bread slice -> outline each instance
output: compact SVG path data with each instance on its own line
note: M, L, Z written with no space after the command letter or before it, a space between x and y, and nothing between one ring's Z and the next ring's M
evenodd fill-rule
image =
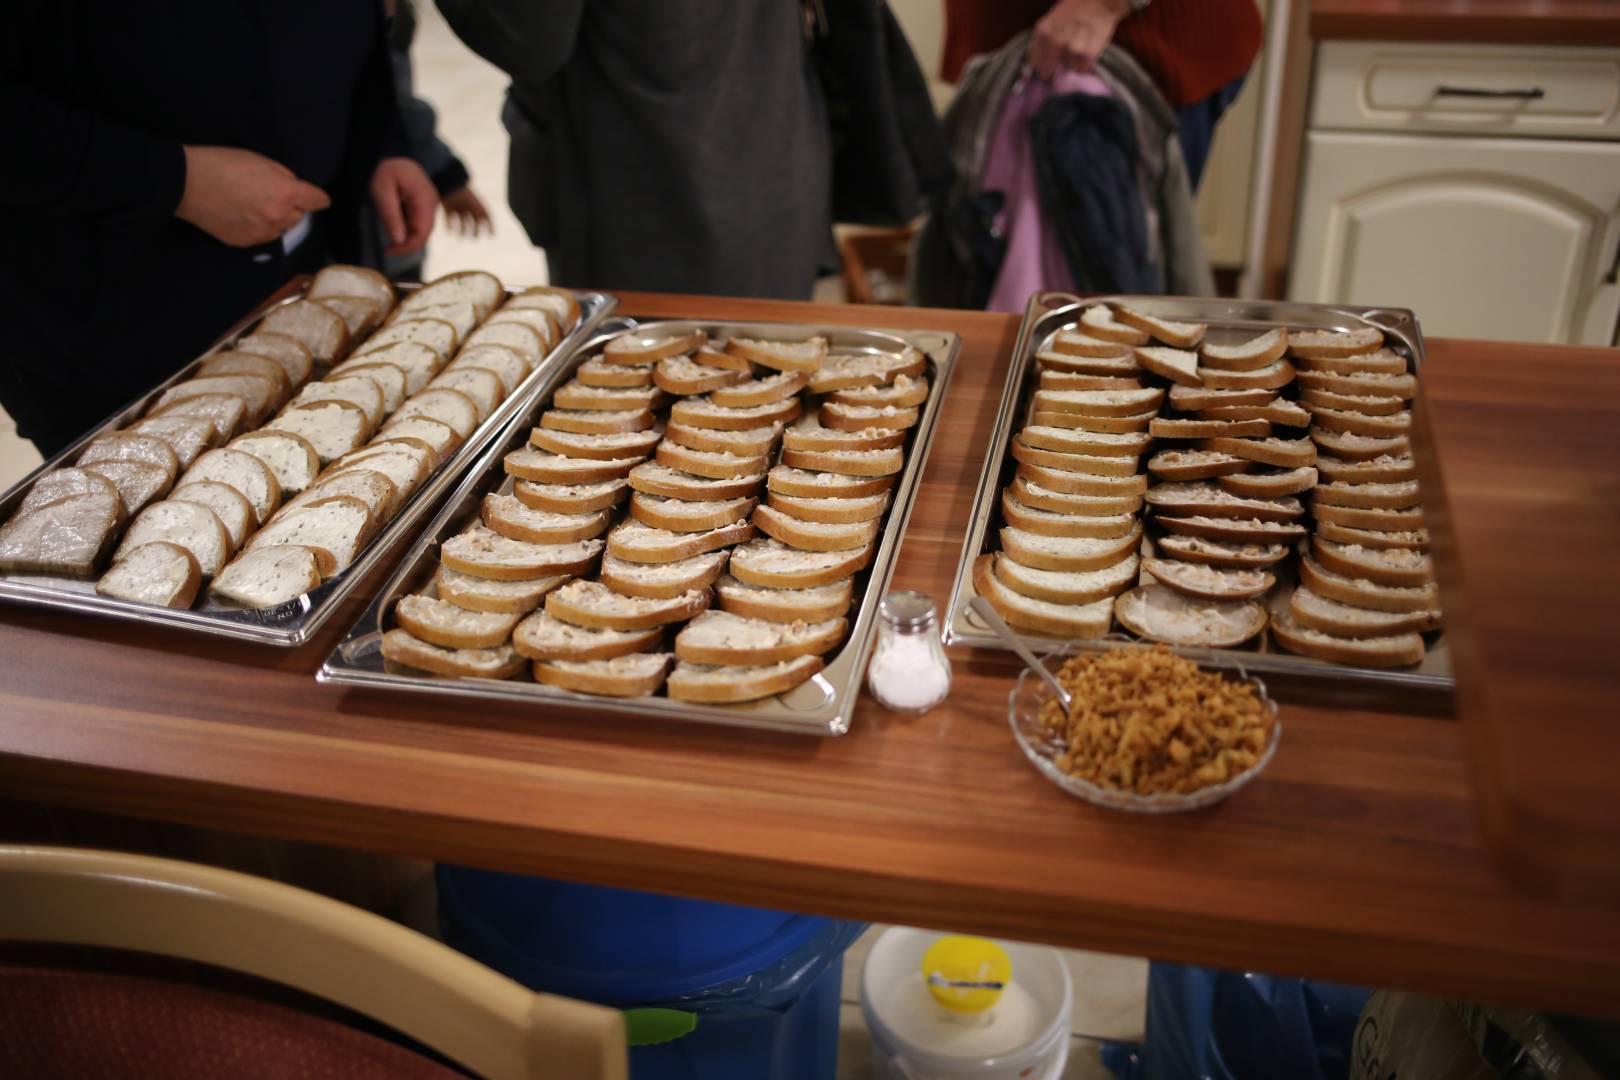
M1012 527L1003 527L999 533L1001 547L1011 559L1033 568L1060 571L1090 571L1112 566L1135 553L1141 541L1140 525L1135 525L1125 536L1104 538L1048 536Z
M1197 353L1180 349L1144 346L1135 348L1136 361L1145 369L1178 384L1190 386L1200 386L1204 383L1199 373L1199 358Z
M453 272L440 277L401 299L397 308L402 316L411 311L429 306L458 303L468 303L476 309L480 318L485 317L505 300L505 288L496 276L487 272L474 270Z
M607 537L607 551L621 560L644 563L666 563L681 560L743 542L753 537L755 529L747 520L740 520L721 527L701 532L683 533L657 528L633 519L627 519L615 527Z
M648 462L637 466L630 472L628 480L630 488L650 494L693 501L722 500L756 495L764 485L765 475L761 473L725 478L704 477L656 462Z
M1383 332L1374 327L1359 327L1350 331L1333 331L1329 330L1301 331L1290 333L1288 343L1289 351L1295 355L1305 357L1342 357L1371 352L1382 346L1384 339Z
M1135 514L1141 508L1143 500L1140 495L1095 495L1071 494L1049 489L1019 474L1005 490L1024 507L1073 516L1106 517Z
M386 415L386 398L382 388L376 381L363 375L349 375L306 384L290 404L288 408L297 408L319 402L338 401L351 403L365 414L367 437L379 426Z
M995 577L1006 588L1028 598L1066 605L1091 604L1114 596L1135 584L1139 569L1139 558L1133 554L1113 565L1090 571L1053 571L1023 565L1003 553L996 553L992 567Z
M252 507L255 520L262 525L282 502L282 492L275 473L255 455L241 450L223 448L203 453L181 477L182 483L207 480L220 481L232 487L242 494Z
M906 408L919 407L927 401L930 391L930 382L927 378L901 375L888 385L853 388L834 391L826 399L830 402L853 406ZM1089 378L1085 376L1070 375L1071 378Z
M728 453L743 457L769 456L783 430L781 424L772 424L758 428L742 430L728 430L709 428L695 428L672 422L664 432L664 437L675 444L695 450Z
M927 358L919 349L908 346L898 353L886 354L865 354L829 357L811 374L809 388L813 393L826 394L855 387L884 385L895 381L902 376L920 376L927 370Z
M1268 614L1262 605L1253 601L1217 601L1193 598L1163 586L1147 585L1129 591L1114 600L1114 613L1119 622L1140 638L1185 647L1226 648L1237 646L1259 634L1267 626Z
M1246 518L1219 517L1208 514L1174 515L1159 513L1154 517L1155 522L1166 531L1177 535L1190 536L1241 544L1265 544L1299 539L1308 532L1304 525L1293 522L1270 521L1251 516Z
M547 593L565 583L570 578L560 575L505 581L476 577L440 566L433 577L433 588L439 598L470 611L525 614L537 608Z
M1355 484L1366 483L1389 483L1416 479L1416 463L1408 452L1399 455L1381 454L1377 457L1355 460L1329 456L1325 454L1319 455L1317 467L1323 478L1329 481Z
M631 496L630 513L633 518L655 528L673 532L707 532L747 518L758 500L748 497L711 501L687 501L638 492Z
M308 349L317 364L329 365L346 354L350 346L350 335L344 319L331 309L311 300L297 299L280 304L266 313L255 328L255 332L270 332L284 334L298 341Z
M1408 401L1415 396L1417 383L1415 377L1409 374L1370 373L1364 374L1346 374L1306 370L1298 372L1297 379L1302 390L1324 390L1347 395L1389 397L1397 397Z
M782 371L761 378L723 386L708 395L713 404L728 408L748 408L766 405L783 400L796 394L807 386L809 381L808 374L802 371Z
M906 437L904 430L877 428L842 430L821 427L819 415L805 418L783 432L783 446L798 451L856 451L881 450L904 446Z
M859 451L810 451L783 449L780 462L788 467L839 473L852 476L871 477L887 477L898 473L904 468L905 458L903 449L897 447L879 450Z
M663 639L663 625L637 630L617 630L582 626L559 619L543 610L537 610L525 617L512 632L512 645L520 655L535 660L598 660L639 653L657 646Z
M1314 465L1318 450L1311 439L1253 438L1236 438L1219 437L1202 440L1199 444L1200 449L1215 451L1282 468L1293 468Z
M512 393L526 380L531 369L525 357L509 347L489 344L464 347L446 367L444 373L472 368L491 373L499 379L502 399Z
M266 545L242 553L215 577L209 589L211 595L255 610L279 606L302 596L321 584L320 562L326 554L307 547L290 545Z
M1038 375L1038 384L1039 389L1064 390L1119 390L1140 389L1143 385L1140 378L1089 374L1047 368L1043 366Z
M1387 348L1380 348L1374 351L1343 357L1299 357L1296 362L1298 367L1304 370L1352 375L1373 374L1401 375L1408 372L1408 362L1406 357Z
M1232 454L1208 450L1165 450L1152 455L1147 464L1148 471L1160 480L1173 481L1197 480L1240 473L1252 467L1252 462Z
M1313 489L1318 483L1317 468L1303 466L1297 468L1275 472L1253 472L1220 476L1215 479L1217 486L1231 494L1245 498L1275 498L1288 495L1294 495Z
M1310 430L1310 437L1320 448L1342 459L1354 461L1364 461L1386 456L1403 456L1409 454L1411 449L1408 437L1404 435L1382 436L1372 436L1334 431L1314 425Z
M442 421L425 416L412 416L392 419L373 437L371 445L377 446L398 441L410 440L430 448L441 462L450 457L462 444L462 437L451 427Z
M552 430L585 434L608 434L645 431L654 426L654 415L651 410L639 409L605 411L549 409L540 416L540 427Z
M1152 421L1148 430L1153 437L1167 439L1268 437L1271 433L1271 423L1258 419L1210 419L1162 418Z
M564 334L555 314L551 311L539 308L513 308L508 306L494 312L484 322L485 326L500 326L504 324L516 324L531 330L540 339L542 352L550 350L556 346ZM524 363L528 367L528 360L524 357Z
M1174 482L1155 485L1146 495L1146 503L1160 514L1254 519L1276 522L1293 522L1304 516L1304 508L1298 499L1287 496L1276 498L1247 498L1235 495L1210 482Z
M1331 521L1318 519L1316 523L1316 535L1321 538L1344 544L1376 549L1403 548L1426 552L1431 544L1429 532L1423 528L1401 531L1378 530L1344 525Z
M800 589L777 589L748 584L728 575L719 580L716 586L717 601L722 610L745 618L785 623L801 622L814 623L842 617L849 608L853 593L853 579L849 578L810 588Z
M213 425L204 418L180 416L145 417L123 430L128 433L155 437L165 442L174 453L180 469L189 466L201 453L215 445L216 437Z
M1105 305L1098 304L1085 308L1081 315L1078 328L1080 332L1091 337L1136 346L1147 344L1151 335L1146 331L1117 320L1113 311Z
M247 550L276 545L304 546L314 550L324 578L344 571L364 548L381 524L365 501L350 495L332 495L310 501L278 517L249 539ZM323 554L331 557L329 565Z
M685 334L650 334L637 331L627 331L608 341L602 350L601 357L607 363L626 365L653 365L666 358L694 351L707 341L707 334L699 329Z
M1392 509L1398 510L1418 506L1422 498L1416 479L1389 483L1362 483L1330 482L1317 486L1313 494L1314 504L1352 507Z
M1275 584L1275 576L1267 570L1235 568L1223 569L1202 563L1158 558L1147 558L1142 561L1143 569L1158 583L1176 592L1197 599L1227 602L1258 599Z
M986 554L975 560L972 573L976 595L983 596L1009 625L1022 630L1053 637L1079 639L1098 637L1108 632L1113 622L1113 600L1107 596L1091 602L1063 603L1032 597L1011 589L993 572L992 565L997 556Z
M582 386L605 388L648 388L654 385L655 371L650 367L610 364L597 356L583 362L575 370L573 379Z
M130 550L103 575L95 587L98 594L134 602L179 609L191 608L201 583L201 573L195 558L186 548L164 541L153 541Z
M400 598L393 611L398 624L420 640L446 648L493 648L506 644L513 629L522 617L522 613L508 612L486 612L467 609L443 599L437 599L422 595L409 595Z
M759 365L779 371L813 372L823 364L828 351L826 338L815 336L803 341L796 342L733 338L727 341L725 351Z
M168 490L170 485L169 474L158 465L135 461L102 461L81 466L85 471L102 477L114 485L121 504L120 520L131 517Z
M685 396L706 394L718 389L750 382L750 372L743 370L715 367L700 363L685 354L659 360L652 374L652 381L660 388L672 395Z
M1378 637L1348 638L1330 634L1300 625L1291 612L1279 612L1272 624L1272 636L1281 647L1291 652L1333 662L1361 667L1384 668L1405 667L1421 663L1425 653L1422 637L1414 631Z
M770 508L806 522L818 522L832 524L849 524L876 520L881 518L889 503L889 495L884 493L854 498L827 497L813 498L793 496L772 492L767 496L766 503Z
M176 486L167 497L173 501L196 503L212 510L225 528L230 540L230 552L238 550L257 525L253 505L234 487L216 480L192 480Z
M715 404L707 398L698 397L678 401L671 408L670 421L692 427L718 428L728 430L747 430L777 422L790 422L801 414L802 404L796 396L774 402L745 408L731 408Z
M1441 622L1441 612L1432 609L1407 612L1391 612L1349 605L1322 596L1301 585L1290 597L1289 610L1295 621L1302 627L1341 637L1352 638L1379 637L1414 631L1421 632L1438 628Z
M524 447L507 454L504 459L505 472L514 477L543 484L593 484L627 477L632 470L644 460L641 456L610 459L592 459L568 457L529 447Z
M877 534L881 522L876 519L847 523L830 523L798 519L776 508L767 505L754 508L751 521L761 532L799 550L814 551L839 551L866 548Z
M1057 537L1117 538L1128 535L1136 526L1135 514L1103 515L1076 515L1025 506L1009 490L1003 492L1001 502L1003 518L1009 526L1025 532Z
M1116 305L1115 315L1119 322L1149 332L1155 339L1180 349L1190 349L1198 345L1204 338L1207 328L1205 324L1173 321L1135 310L1124 305Z
M54 469L36 480L15 511L13 517L19 518L37 509L57 501L79 495L94 494L113 499L120 513L119 525L125 520L123 505L119 490L111 479L90 470L72 467Z
M1015 437L1009 449L1010 454L1017 462L1047 470L1086 474L1095 476L1126 477L1138 475L1138 463L1135 456L1116 457L1095 455L1090 453L1064 453L1026 445L1021 435Z
M221 374L195 377L171 386L160 395L150 412L161 415L171 405L193 398L217 394L226 394L241 399L245 405L247 422L250 426L258 424L271 414L278 400L278 386L268 379L248 374Z
M224 442L248 426L248 409L246 401L234 394L212 393L173 401L166 405L155 406L148 413L148 417L193 417L207 420L212 425L215 443Z
M340 495L356 498L366 505L378 525L391 519L397 511L406 496L388 475L376 469L357 465L337 472L324 475L302 493L285 503L271 520L275 520L317 501Z
M616 630L642 630L687 620L708 609L711 597L708 589L694 589L670 598L659 599L622 595L602 582L574 579L548 595L544 604L548 614L574 625Z
M452 365L435 377L424 394L440 388L458 391L467 397L476 407L476 422L480 423L493 414L505 397L506 389L500 377L490 370L477 367L465 367L457 368Z
M504 537L481 525L476 525L444 541L440 548L440 561L446 568L472 576L502 581L529 580L539 577L585 573L596 562L604 547L602 539L585 539L564 544L544 545Z
M542 427L537 427L531 430L530 443L535 447L566 457L611 460L630 458L644 459L658 445L663 433L657 429L609 434L581 434Z
M570 332L577 326L582 316L582 309L574 293L566 289L552 286L531 286L509 299L501 310L502 312L528 308L538 308L549 311L555 316L562 333Z
M576 379L557 388L551 399L551 407L572 410L619 411L630 409L658 409L667 402L667 395L656 386L636 387L609 387L588 385Z
M1218 389L1171 386L1168 395L1169 406L1181 412L1199 412L1207 409L1244 406L1266 406L1277 400L1277 395L1274 390L1263 387L1240 389Z
M101 491L66 496L24 514L14 515L0 530L0 571L47 574L80 578L92 577L116 536L124 513L117 496ZM151 536L147 539L165 539L160 536Z
M486 649L447 649L421 641L405 630L397 628L384 633L381 643L381 654L389 661L435 674L453 677L508 679L522 672L525 666L524 660L510 644Z
M114 562L119 561L139 546L156 541L167 541L187 549L195 559L202 575L210 577L219 572L228 560L232 550L230 537L225 527L211 510L199 504L187 502L163 501L152 504L142 511L129 526L114 556ZM64 504L57 504L43 512L48 513Z
M670 699L706 703L737 703L757 700L784 693L813 678L824 666L819 656L805 655L767 666L710 666L681 661L667 677L665 690Z
M563 660L535 661L532 666L534 682L591 695L626 698L647 696L655 693L662 686L674 658L668 653L634 653L605 659L578 661Z
M816 622L783 623L743 617L727 611L710 609L699 614L676 635L674 645L675 656L684 661L710 665L767 665L805 655L822 655L836 647L843 639L848 622L842 617Z
M575 485L557 484L541 484L520 479L513 484L512 493L520 503L534 510L560 514L579 514L610 509L624 499L630 487L629 479L616 479L596 483Z
M346 373L353 369L370 368L382 363L395 368L404 375L406 396L421 392L445 365L446 357L431 347L420 342L397 342L372 349L368 347L344 363L332 369L332 374Z
M776 466L769 471L767 481L770 492L782 495L813 499L861 499L889 491L894 485L894 475L885 475L872 477L799 468L784 464Z
M117 432L96 437L79 455L77 463L82 467L103 462L133 461L157 466L163 469L170 483L178 473L179 464L177 456L168 444L155 436Z
M257 333L237 339L235 346L237 350L263 356L276 362L282 367L290 387L296 389L311 377L314 367L314 356L303 343L287 335L268 331Z
M1143 374L1143 370L1135 359L1133 346L1115 343L1111 346L1119 351L1122 355L1077 355L1061 352L1038 352L1035 357L1040 370L1091 376L1134 378Z
M1307 427L1311 421L1311 413L1296 403L1278 398L1263 406L1221 406L1200 411L1197 418L1204 420L1241 421L1262 420L1274 424L1293 427Z
M293 389L285 369L274 359L243 351L225 350L206 357L194 372L197 377L244 374L268 381L276 388L271 408L277 407L289 398Z
M1166 557L1218 567L1236 569L1262 568L1277 564L1287 557L1289 549L1281 543L1251 543L1218 541L1198 536L1170 534L1155 540L1155 548Z
M849 577L868 565L873 551L872 546L849 550L812 552L793 548L773 538L765 537L739 546L730 554L729 569L731 575L747 584L786 589L811 588Z
M300 406L288 410L266 425L271 430L292 432L305 440L315 449L322 466L363 445L371 428L370 422L363 410L347 400L334 400Z
M382 321L383 309L375 300L362 296L334 296L315 298L315 302L335 312L343 319L351 341L359 341Z
M1084 358L1133 360L1132 345L1071 330L1060 330L1052 335L1037 355L1051 353Z
M381 473L391 481L398 494L397 506L410 497L432 474L437 464L431 450L424 446L406 442L376 442L344 456L330 466L324 476L330 476L352 469L363 469Z
M1285 361L1277 361L1272 364L1250 371L1234 371L1200 367L1199 373L1205 387L1212 389L1258 390L1276 390L1295 380L1296 372L1292 365Z
M719 451L699 450L664 440L656 447L655 462L672 469L700 476L723 480L754 476L765 472L768 467L768 458L765 454L745 455Z
M610 554L604 555L598 577L602 584L625 596L653 599L671 599L696 590L704 590L714 583L724 569L729 555L725 550L716 550L665 563L641 563L624 560Z
M1133 415L1158 408L1166 393L1161 388L1144 388L1136 390L1038 390L1034 396L1034 408L1042 411L1070 412L1101 416L1120 416Z
M1028 464L1019 464L1016 475L1047 490L1063 494L1112 497L1141 496L1148 490L1148 478L1144 475L1117 476L1072 472Z
M606 509L575 514L557 513L533 509L511 495L492 493L483 497L481 515L484 525L492 531L508 538L538 544L566 544L599 536L611 525L613 515Z
M1317 406L1375 416L1385 416L1401 412L1407 407L1402 397L1360 394L1346 394L1328 390L1304 388L1299 391L1300 402L1307 408Z
M270 470L284 495L295 495L308 487L314 480L320 468L320 458L314 447L302 436L290 431L264 430L242 435L233 441L228 448L252 455Z
M1406 613L1439 610L1438 588L1432 582L1419 586L1394 586L1382 584L1360 577L1337 573L1323 567L1308 555L1302 555L1299 566L1300 584L1321 596L1350 606L1384 611Z
M1287 334L1281 329L1273 329L1237 345L1216 345L1205 341L1200 351L1203 365L1209 369L1232 371L1251 371L1265 368L1283 357L1287 346Z
M826 428L834 430L858 431L877 430L899 431L914 427L920 419L920 411L916 408L899 408L892 406L851 406L829 401L822 405L818 414L819 421Z
M1431 558L1422 552L1400 549L1374 549L1342 544L1318 537L1312 541L1312 555L1324 569L1342 575L1386 585L1405 587L1422 587L1434 579Z
M322 268L315 276L305 294L310 300L334 296L360 296L372 299L382 313L386 313L394 307L395 299L393 287L386 276L373 269L345 264L334 264Z
M1324 406L1314 405L1309 410L1315 424L1323 430L1377 437L1405 436L1411 429L1412 414L1408 411L1377 415L1332 409Z

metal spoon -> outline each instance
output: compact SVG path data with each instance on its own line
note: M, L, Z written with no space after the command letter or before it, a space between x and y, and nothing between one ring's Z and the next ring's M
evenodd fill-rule
M984 597L973 597L968 606L987 622L1011 649L1021 658L1028 668L1045 680L1054 692L1066 714L1071 708L1071 695L1058 681L1051 671L1020 641L1014 632Z

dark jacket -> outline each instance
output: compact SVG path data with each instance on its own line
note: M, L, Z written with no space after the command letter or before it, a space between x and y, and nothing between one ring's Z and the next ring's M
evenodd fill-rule
M555 0L438 0L450 24L470 46L513 78L503 118L511 135L508 200L533 241L546 249L554 280L565 285L807 299L819 269L832 257L829 144L823 104L805 46L801 6L789 0L741 4L728 0Z
M0 233L0 398L22 433L50 452L185 362L295 271L353 250L358 208L378 159L403 144L388 63L381 5L373 0L152 0L139 4L105 4L79 0L27 0L10 5L0 45L0 129L8 133L8 161L0 173L0 204L8 223ZM185 183L184 143L248 148L273 158L329 193L334 207L318 216L314 237L288 259L276 244L253 250L232 249L174 217Z

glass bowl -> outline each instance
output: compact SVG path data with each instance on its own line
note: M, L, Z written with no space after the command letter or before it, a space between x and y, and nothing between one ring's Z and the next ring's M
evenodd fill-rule
M1137 813L1159 814L1189 811L1219 803L1253 780L1271 762L1280 741L1282 728L1277 716L1277 706L1262 680L1248 675L1243 668L1220 670L1200 666L1204 670L1253 686L1262 704L1272 715L1272 737L1254 765L1230 780L1189 793L1140 794L1101 786L1064 772L1055 761L1066 745L1043 726L1037 716L1042 705L1055 696L1049 684L1028 668L1021 671L1008 699L1009 725L1022 752L1043 776L1073 796L1105 808ZM1141 649L1152 647L1134 641L1105 639L1097 642L1065 646L1040 658L1054 674L1069 657L1085 653L1110 651L1114 648Z

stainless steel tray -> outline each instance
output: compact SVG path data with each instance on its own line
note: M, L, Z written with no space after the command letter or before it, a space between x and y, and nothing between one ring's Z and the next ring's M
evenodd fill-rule
M487 451L412 547L366 612L330 655L317 676L319 681L462 698L484 698L603 713L632 714L670 720L706 722L823 736L843 734L848 729L876 630L876 608L888 584L934 435L935 426L960 347L956 334L792 324L669 320L642 323L618 317L601 326L602 333L550 373L535 403L544 402L609 335L639 326L651 333L676 334L702 328L714 339L732 336L789 338L819 334L828 339L832 354L894 351L910 343L928 356L934 386L913 435L872 562L857 578L857 602L848 637L815 678L787 693L751 703L715 705L675 701L662 696L616 699L571 692L526 680L454 679L420 673L384 660L379 645L398 597L422 588L436 569L438 546L477 516L483 494L511 488L501 462L506 453L525 444L535 416L521 415Z
M1389 347L1406 355L1419 378L1424 357L1423 339L1415 314L1405 309L1324 306L1272 301L1136 296L1077 297L1068 293L1034 293L1022 322L996 419L995 436L986 454L974 502L974 509L953 584L946 633L947 642L1001 650L1005 645L967 604L976 594L971 573L974 560L992 547L1000 512L999 495L1015 466L1007 447L1027 412L1035 381L1034 357L1041 344L1057 331L1076 327L1081 309L1097 303L1121 303L1154 316L1208 324L1208 340L1219 344L1243 341L1275 326L1343 330L1373 325L1385 333ZM1210 666L1241 667L1250 671L1307 676L1311 679L1394 689L1448 692L1454 685L1450 653L1444 634L1426 636L1430 644L1424 661L1417 668L1391 671L1334 664L1274 649L1268 631L1255 643L1232 649L1176 648L1176 652ZM1273 611L1286 605L1293 581L1281 579L1269 599ZM1038 650L1063 643L1058 638L1019 634L1026 645ZM1109 643L1079 641L1076 647L1103 650Z
M197 607L180 611L101 596L95 592L95 582L47 575L0 572L0 600L33 606L80 612L285 647L299 646L310 638L402 533L413 528L466 467L514 417L526 411L546 384L547 375L617 304L616 298L600 293L575 293L581 308L580 322L427 481L345 570L301 597L272 609L250 610L224 604L205 594ZM0 496L0 522L8 520L35 480L48 471L69 464L96 437L136 421L165 389L190 377L205 359L247 334L269 310L302 297L310 279L304 275L283 288L225 333L214 345L167 380L129 403ZM407 293L421 286L403 285L398 290Z

